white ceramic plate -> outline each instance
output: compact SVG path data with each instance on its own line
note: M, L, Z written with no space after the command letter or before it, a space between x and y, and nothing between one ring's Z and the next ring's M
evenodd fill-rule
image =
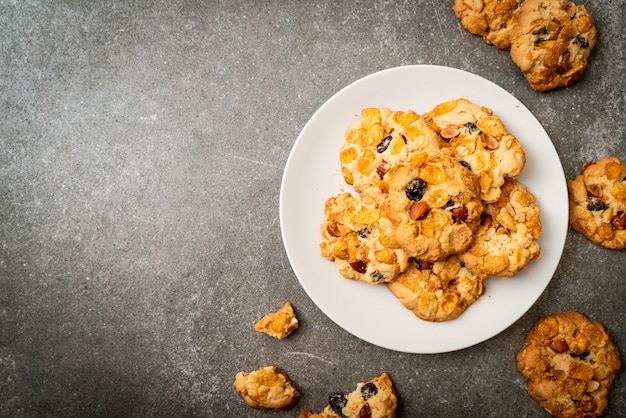
M489 81L468 72L446 67L418 65L393 68L369 75L349 85L330 98L312 117L299 135L289 156L283 176L280 195L280 214L281 230L286 252L296 276L311 299L333 321L350 333L370 343L397 351L415 353L443 353L469 347L493 337L514 323L535 303L550 281L560 260L567 232L568 212L566 181L560 160L545 130L525 106L508 92ZM326 199L341 192L355 191L342 180L338 157L347 127L360 116L361 109L367 107L386 107L396 110L409 110L424 113L439 103L460 97L490 108L499 116L509 131L518 138L526 153L527 163L518 179L534 193L540 206L543 231L540 240L541 256L516 275L507 279L492 277L485 280L486 293L457 319L440 323L423 321L404 308L385 286L370 285L342 278L332 262L321 257L319 251L320 234L319 227L324 218L323 206Z

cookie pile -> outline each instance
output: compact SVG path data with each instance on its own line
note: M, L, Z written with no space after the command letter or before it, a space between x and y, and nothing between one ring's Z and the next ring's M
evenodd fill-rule
M361 117L348 128L339 156L343 178L359 194L344 193L328 198L324 206L325 218L320 228L321 235L320 250L322 256L334 262L343 277L371 284L385 284L401 303L418 317L430 321L445 321L457 317L484 293L483 280L489 276L509 277L519 271L540 254L538 240L541 234L540 212L534 196L517 178L525 164L525 153L518 141L491 110L462 98L442 102L421 116L413 111L391 110L387 108L367 108L362 110Z
M453 6L454 13L464 28L473 34L481 36L485 42L503 50L510 50L511 58L521 70L532 88L539 91L546 91L571 85L580 79L587 65L589 56L597 41L597 31L592 17L588 9L583 5L577 5L567 0L486 0L481 1L463 0L455 0Z

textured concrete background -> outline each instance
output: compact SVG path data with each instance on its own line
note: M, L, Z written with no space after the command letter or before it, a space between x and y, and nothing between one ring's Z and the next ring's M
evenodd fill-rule
M521 100L545 127L557 150L568 178L574 177L583 162L612 154L626 160L624 0L585 1L596 21L600 38L583 78L571 88L545 93L532 91L509 56L463 30L451 10L452 1L191 1L60 1L0 0L0 416L15 417L48 416L141 416L292 417L305 407L320 411L329 391L350 391L356 383L387 371L395 382L399 400L398 417L431 416L548 416L525 392L525 383L513 361L527 330L539 316L574 308L604 323L626 358L626 269L624 253L597 247L575 232L569 231L562 259L550 286L528 313L504 332L481 344L456 352L434 355L411 355L378 348L347 334L324 315L307 296L290 268L281 240L278 201L282 172L292 146L305 122L331 95L358 78L382 69L407 64L439 64L471 71L498 84ZM236 372L273 364L287 372L304 394L289 412L258 412L247 408L231 387ZM290 299L300 319L300 330L281 342L252 331L255 320ZM616 380L606 417L626 416L626 377L623 372Z

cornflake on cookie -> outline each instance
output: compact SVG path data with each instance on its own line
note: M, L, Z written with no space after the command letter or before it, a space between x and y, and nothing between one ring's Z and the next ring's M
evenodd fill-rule
M394 111L387 108L366 108L361 111L361 118L354 122L348 129L345 135L345 141L340 150L340 161L343 177L346 182L354 187L355 191L362 195L373 193L386 193L388 189L388 180L386 174L392 167L406 160L416 151L439 149L444 143L426 123L420 115L411 110L405 111L400 110Z
M597 31L592 17L588 9L583 5L577 5L566 0L524 0L521 5L517 14L517 22L511 30L511 56L516 65L520 68L532 88L539 91L546 91L571 85L580 79L587 65L589 56L597 41Z
M439 152L414 154L405 165L395 167L389 172L390 184L389 192L381 207L381 214L393 222L396 229L396 239L400 245L411 257L432 262L441 260L451 255L466 251L473 239L473 233L480 221L483 206L479 196L480 187L478 177L452 157Z
M582 234L594 243L610 249L623 250L626 246L626 163L613 156L603 158L597 161L585 163L582 167L582 173L575 178L567 181L569 196L569 212L571 228Z
M540 210L533 195L524 185L514 178L508 178L502 188L502 192L498 201L485 205L485 210L481 216L481 224L474 233L474 240L469 248L459 256L469 270L480 276L493 276L508 277L520 271L529 263L540 255L540 246L537 242L542 232L542 226L540 218Z
M580 312L568 311L540 318L528 332L522 347L517 356L517 368L528 381L527 389L529 396L556 418L600 416L608 403L611 385L621 365L619 350L610 338L602 324L589 319Z
M395 237L395 230L392 222L381 214L380 207L384 196L380 194L376 195L371 194L361 197L355 197L348 193L344 193L330 198L325 202L324 211L326 217L320 227L322 238L320 245L321 255L334 263L343 277L356 280L370 284L384 283L394 279L400 273L405 270L408 264L408 255L399 245Z
M471 33L482 37L485 42L498 48L503 50L507 50L511 48L510 34L511 30L517 19L517 11L521 0L455 0L453 6L453 10L464 28Z
M412 311L418 318L429 321L436 322L451 320L459 316L484 293L483 278L474 274L466 268L457 256L451 256L444 260L433 263L413 259L408 269L393 281L387 284L388 289L397 297L404 307Z
M485 202L494 202L498 200L500 193L500 189L507 177L515 177L521 173L525 165L526 159L525 153L516 137L510 134L500 119L489 108L475 104L464 98L460 98L441 103L423 115L428 124L434 129L447 144L442 150L452 156L479 177L481 200Z

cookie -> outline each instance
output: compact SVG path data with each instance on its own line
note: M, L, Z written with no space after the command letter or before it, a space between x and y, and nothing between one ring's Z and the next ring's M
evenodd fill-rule
M236 374L233 386L248 406L255 409L264 410L274 409L283 410L291 408L295 403L296 398L300 395L297 389L286 374L273 366L268 366L248 373L244 372L240 372Z
M507 177L515 177L521 173L525 165L526 160L525 153L518 140L508 132L501 120L493 114L491 109L475 104L464 98L461 98L440 103L422 116L429 124L448 144L445 151L461 162L480 178L481 200L492 203L498 199L501 187Z
M320 413L313 413L307 409L301 411L298 418L359 418L363 417L378 418L394 418L397 405L397 400L391 379L387 373L384 373L379 376L367 382L358 383L355 390L346 395L334 392L329 395L329 405L324 408Z
M522 347L517 356L517 368L528 381L528 393L535 401L555 417L591 417L601 415L607 404L611 385L621 365L619 350L612 341L601 323L589 319L581 313L574 311L553 314L539 319L528 332Z
M455 0L453 6L453 10L456 16L461 22L463 28L475 35L481 36L486 43L493 45L500 49L509 50L511 46L510 37L510 31L516 21L516 12L521 0Z
M395 238L395 230L390 220L382 216L380 210L380 205L383 199L382 195L369 195L361 197L354 197L349 192L330 197L325 203L324 210L325 218L320 227L322 239L320 245L321 255L334 263L343 277L356 280L370 284L384 283L393 279L401 272L405 270L408 264L408 254L400 247Z
M387 284L388 289L397 297L404 307L412 311L420 319L436 322L452 320L461 314L484 293L483 279L467 269L457 256L451 256L444 260L433 263L412 259L408 269L393 281Z
M360 119L356 121L350 126L345 134L345 141L340 150L340 163L344 180L353 187L360 194L366 194L371 191L376 192L386 192L388 188L386 172L399 162L404 161L416 150L438 149L444 144L415 111L393 111L387 108L367 108L362 110Z
M478 177L452 157L439 153L415 153L405 165L397 166L389 171L389 191L381 207L381 215L391 220L396 227L395 237L399 245L412 257L431 262L441 260L452 254L463 252L471 243L474 231L478 225L483 207L479 197L479 189Z
M490 276L509 277L523 269L526 265L540 255L540 246L537 240L541 237L542 227L540 217L540 210L532 193L521 183L513 178L508 178L502 188L502 192L497 202L485 205L485 209L481 217L481 223L474 233L474 241L467 251L458 256L473 273L483 277Z
M582 173L575 178L568 181L570 226L585 236L594 243L610 249L623 250L626 244L626 163L615 157L606 157L594 162L587 162L582 167Z
M254 327L256 331L265 333L277 339L283 339L290 335L294 330L298 328L298 321L295 315L292 305L287 301L278 311L269 313L259 320Z
M580 79L587 65L589 56L597 41L597 33L593 18L585 5L576 5L566 0L523 0L517 15L517 22L511 30L511 45L510 54L514 62L521 70L532 88L539 91L546 91L571 85Z

